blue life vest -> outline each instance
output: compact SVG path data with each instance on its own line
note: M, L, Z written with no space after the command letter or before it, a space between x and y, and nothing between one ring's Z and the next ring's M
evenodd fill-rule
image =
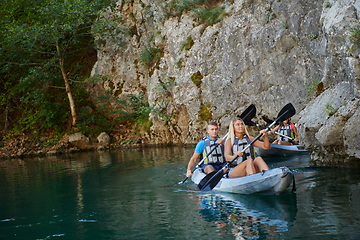
M247 145L251 143L251 140L245 135L244 135L242 140L235 136L234 143L232 147L232 155L236 153L238 151L242 151L246 146ZM239 158L234 162L236 164L232 164L232 166L236 166L250 157L254 160L256 158L254 148L255 147L251 146L244 151L246 152L243 152L243 156Z
M224 153L224 146L222 143L220 146L219 144L213 152L204 160L204 164L218 164L223 163L225 162ZM204 139L205 143L205 146L203 154L203 158L205 158L207 155L217 144L215 141L208 139L210 138L206 138Z

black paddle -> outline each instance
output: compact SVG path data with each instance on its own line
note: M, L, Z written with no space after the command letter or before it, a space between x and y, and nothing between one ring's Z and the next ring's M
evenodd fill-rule
M227 167L240 156L237 155L221 169L217 171L214 171L206 175L200 182L197 186L199 190L204 191L209 191L213 189L216 186L223 176L223 170Z
M254 104L251 104L242 114L237 116L238 117L240 117L244 122L247 121L251 121L251 119L255 117L256 113L256 108Z
M204 191L208 191L213 189L218 183L221 179L223 174L223 170L227 168L230 164L238 158L238 156L235 156L232 160L228 162L219 170L212 174L212 176L208 178L204 177L204 179L202 179L198 185L199 190ZM296 111L292 104L288 103L287 105L283 107L279 113L277 119L273 121L270 125L265 128L267 132L275 123L279 121L280 122L291 117L295 115ZM262 134L259 134L255 139L244 148L241 152L244 152L248 148L262 136Z
M273 120L268 118L264 116L262 116L262 119L266 122L270 124L275 120Z
M250 106L245 109L243 113L239 116L244 122L247 121L251 121L252 118L255 117L256 113L256 108L254 104L251 104ZM199 167L203 164L204 160L216 149L219 144L218 145L217 141L213 149L202 159L199 162L195 167L194 169L193 167L192 173ZM188 176L181 181L177 184L183 184L188 178ZM224 139L227 137L228 133L222 138Z

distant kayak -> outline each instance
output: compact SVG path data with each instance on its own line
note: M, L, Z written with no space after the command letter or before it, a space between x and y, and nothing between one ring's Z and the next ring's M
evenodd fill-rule
M269 195L278 195L284 192L290 185L293 179L293 172L289 168L285 167L279 167L263 172L239 178L222 178L218 184L212 189L216 191L235 193L246 194L258 193ZM191 178L194 183L197 184L207 175L197 168Z
M272 144L271 142L271 149L266 149L268 150L257 148L255 146L256 152L257 154L264 158L271 157L282 156L286 156L294 154L305 153L310 152L306 150L301 148L299 145L288 145Z

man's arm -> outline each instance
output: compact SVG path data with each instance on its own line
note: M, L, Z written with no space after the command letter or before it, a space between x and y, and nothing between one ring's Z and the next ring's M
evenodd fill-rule
M217 143L220 145L225 143L225 140L222 138L218 138Z
M194 153L190 160L188 164L186 176L188 177L192 176L192 170L193 168L196 164L196 162L198 158L200 155L199 153L195 152Z

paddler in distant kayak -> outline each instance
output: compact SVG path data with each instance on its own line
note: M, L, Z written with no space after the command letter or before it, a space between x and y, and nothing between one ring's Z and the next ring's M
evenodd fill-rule
M204 173L208 174L216 170L220 169L224 166L226 162L224 156L224 147L223 143L225 142L223 139L218 137L218 124L213 121L208 123L207 130L208 136L200 141L197 145L195 149L194 153L190 160L188 164L186 176L188 177L192 176L192 169L195 165L198 158L201 154L205 158L204 162L201 166L204 172ZM215 146L216 148L214 151L213 149ZM211 150L213 150L212 152L210 153Z
M298 137L297 129L296 129L295 125L290 122L290 119L287 119L282 122L281 122L279 126L276 127L267 133L272 134L278 133L278 139L273 142L275 144L288 145L299 144Z
M263 142L258 140L243 153L241 152L255 137L250 136L246 128L244 121L240 117L236 117L230 122L229 129L229 137L225 143L225 157L227 161L231 160L237 155L240 157L236 160L234 165L230 166L228 173L228 177L232 178L236 178L254 174L255 173L264 171L269 170L269 167L261 157L256 157L255 154L254 147L266 149L270 149L270 143L266 135L266 130L261 130Z

